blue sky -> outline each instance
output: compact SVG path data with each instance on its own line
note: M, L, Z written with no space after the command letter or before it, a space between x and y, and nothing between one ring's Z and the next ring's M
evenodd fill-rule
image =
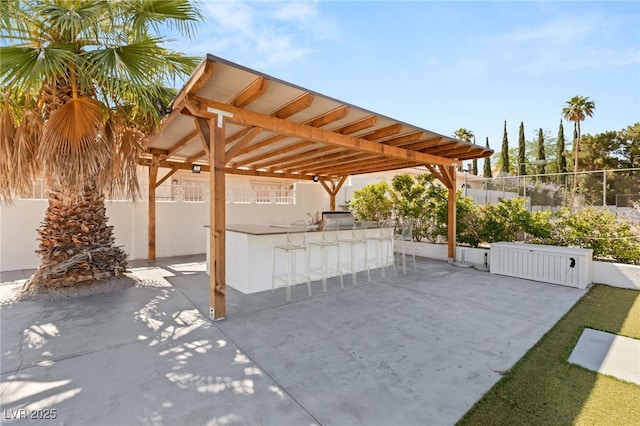
M535 140L539 127L555 138L565 102L575 95L588 96L596 105L595 115L582 124L583 135L621 129L640 121L640 2L480 2L376 1L254 2L201 0L205 18L194 40L176 40L170 47L188 54L202 57L209 53L312 90L405 122L447 135L462 127L474 132L477 144L484 144L487 136L493 150L500 151L505 119L511 147L517 145L519 123L524 121L526 139ZM572 125L565 122L565 135L571 135Z

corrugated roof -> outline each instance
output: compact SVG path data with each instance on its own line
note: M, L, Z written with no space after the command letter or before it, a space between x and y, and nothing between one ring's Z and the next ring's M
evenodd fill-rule
M319 176L325 179L418 166L456 166L460 161L490 156L493 151L484 147L465 142L379 114L292 84L212 55L207 55L178 94L170 106L173 111L163 120L159 133L149 141L146 152L147 159L153 154L160 156L160 166L190 169L192 164L208 165L208 120L224 112L225 128L226 173L233 173L288 177L306 179Z

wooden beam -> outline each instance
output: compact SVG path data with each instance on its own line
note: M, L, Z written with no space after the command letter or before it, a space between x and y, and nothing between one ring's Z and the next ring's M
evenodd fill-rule
M237 95L235 97L229 104L239 108L243 108L251 103L264 94L269 86L270 80L263 77L259 77L251 83Z
M157 182L155 184L155 188L157 188L163 183L170 177L177 172L178 169L176 168L172 168L164 177Z
M389 161L370 166L363 166L358 168L354 168L348 171L340 170L335 170L326 172L330 176L340 176L346 173L350 175L356 175L372 173L395 170L406 168L415 167L419 166L421 164L417 163L396 161Z
M225 204L226 200L225 187L225 146L224 142L225 132L225 124L223 119L219 127L217 118L209 119L209 133L211 138L209 142L209 164L213 166L210 176L210 248L210 284L209 288L210 304L210 316L214 321L226 318L226 249L225 245L226 235Z
M304 94L295 99L277 110L270 114L270 116L281 119L285 119L307 108L312 104L315 97L312 93L305 93Z
M189 157L185 160L188 163L192 163L199 159L203 157L207 154L205 150L203 150Z
M370 127L374 126L379 121L379 117L374 115L369 116L354 122L333 131L339 133L347 135L352 134Z
M388 170L405 167L406 164L415 165L419 163L408 163L401 160L391 159L370 158L370 159L344 165L341 164L333 166L328 166L320 168L315 168L311 167L307 172L319 175L338 176L344 175L359 174L366 170L374 172L380 169ZM402 165L402 167L393 167L397 164Z
M230 162L238 153L241 150L249 144L258 134L262 132L263 129L260 127L253 127L242 139L234 144L230 149L226 151L226 163Z
M290 169L296 168L300 170L304 170L308 164L316 164L316 162L331 156L340 156L338 155L346 150L330 146L323 146L322 148L309 150L302 153L293 154L267 163L261 163L262 167L268 166L273 169L287 171ZM316 144L312 142L311 144Z
M279 133L293 137L297 137L344 148L357 150L391 158L415 162L421 164L435 164L447 166L459 165L459 161L451 159L403 149L348 136L298 123L250 111L237 108L217 102L194 96L189 96L187 106L193 115L209 118L216 115L208 109L224 111L232 114L225 120L247 126L258 126L275 133Z
M172 110L170 114L161 120L159 129L164 129L173 121L183 113L185 99L189 95L196 94L207 82L215 70L215 62L204 59L192 74L187 82L171 103L170 106ZM160 135L160 131L153 136L147 139L142 146L145 148L147 147Z
M247 158L246 158L241 161L234 164L234 167L237 167L258 162L268 159L273 159L273 157L287 153L315 144L315 142L311 141L303 141L278 149ZM254 167L265 167L261 162Z
M145 151L148 153L154 155L160 156L160 157L168 155L167 154L167 150L156 148L149 148Z
M301 154L295 154L278 159L273 159L266 162L261 162L255 166L261 168L268 167L280 170L285 170L291 167L300 166L315 162L314 158L325 155L329 153L343 152L344 150L330 146L326 146L313 150L307 151ZM333 130L335 132L347 135L367 128L376 124L378 120L378 116L370 116L366 118ZM297 149L315 144L313 141L302 141L289 147L289 150ZM376 135L370 134L364 138L373 137ZM287 152L286 148L280 152ZM246 162L251 163L252 161Z
M326 182L327 180L326 178L320 177L319 181L323 187L330 197L330 210L335 212L336 206L335 197L347 178L347 176L342 176L339 180L338 185L331 179L328 180L331 182L331 187L328 186Z
M343 119L348 113L351 107L344 105L328 112L306 122L304 123L314 127L323 127L333 122Z
M333 122L341 119L345 117L349 110L349 106L342 106L305 122L303 123L315 127L322 127ZM246 147L238 152L236 155L239 156L272 144L287 138L289 136L273 135L254 144L250 147ZM243 136L248 133L250 127L248 127L227 138L227 144Z
M227 167L225 170L226 174L233 174L249 176L265 177L282 179L305 180L312 180L314 175L306 174L285 173L256 170L236 169ZM159 167L172 169L175 168L179 170L192 170L192 163L161 160L159 162ZM140 159L138 163L143 166L151 167L152 159ZM211 168L207 165L201 165L201 172L209 173Z
M173 155L174 154L193 138L199 134L199 133L198 129L196 129L190 133L186 136L180 140L168 149L166 155L163 155L163 157L169 157Z
M352 155L347 157L342 157L339 162L331 161L333 162L323 162L320 164L307 166L308 172L316 174L334 174L343 172L348 175L349 170L358 168L362 166L369 166L375 164L382 164L391 160L370 155L371 154L361 154L356 152ZM293 173L298 170L286 170Z
M441 145L444 139L443 137L437 137L435 138L430 138L418 141L414 143L409 144L403 147L407 149L417 150L421 150L423 149Z
M173 110L177 107L181 107L184 102L189 95L195 95L207 82L214 72L216 63L205 58L192 74L188 81L186 83L181 91L177 94L172 103ZM168 124L163 121L161 126L165 127Z
M149 169L148 202L148 261L156 261L156 209L155 194L157 177L159 162L159 156L154 155L151 161L151 165Z
M375 130L372 132L364 135L360 135L359 138L372 141L381 139L389 136L398 134L402 129L403 125L399 123L397 123Z
M377 159L381 158L371 154L363 154L356 151L350 151L348 155L343 149L341 151L314 158L287 168L284 170L291 172L303 170L310 168L317 170L325 168L338 167L348 167L347 163L358 161L363 158ZM387 161L389 160L384 158L380 161Z
M430 172L432 174L439 180L443 183L444 186L448 188L451 184L449 180L443 176L443 174L439 172L436 168L430 165L425 165L425 166Z
M410 163L399 160L388 159L383 161L370 161L354 165L350 165L346 167L328 167L316 170L309 170L309 173L313 173L322 176L328 176L335 177L339 176L378 172L379 171L392 170L419 165L418 163Z
M448 257L453 263L456 259L456 225L457 221L456 212L456 198L457 194L456 185L456 167L447 167L446 173L444 167L441 167L442 173L448 175L451 181L451 185L448 189Z
M209 124L207 120L199 117L195 117L194 120L202 145L204 149L204 153L209 157L210 156L209 149L210 133Z
M418 141L422 139L424 135L424 131L416 131L410 133L381 142L387 145L394 146L403 146L409 143Z

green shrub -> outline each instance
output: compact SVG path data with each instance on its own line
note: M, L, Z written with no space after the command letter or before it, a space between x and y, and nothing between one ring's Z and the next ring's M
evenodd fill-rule
M592 208L587 208L573 213L564 208L553 214L547 211L528 212L522 199L501 199L495 204L475 205L471 198L462 196L458 190L456 216L457 241L477 248L480 244L501 241L526 241L534 243L561 246L591 248L595 259L640 264L640 231L633 229L628 221L620 220L611 211ZM392 217L398 227L408 218L414 219L414 240L434 241L439 237L447 238L448 200L447 189L435 183L432 174L422 174L415 179L407 174L394 176L391 186L385 182L373 184L354 192L354 198L349 207L359 220L381 221Z
M588 248L592 249L594 258L604 260L635 264L640 264L640 236L634 233L628 221L620 220L611 211L594 208L586 208L572 213L569 209L564 208L550 217L551 231L547 237L537 238L535 242L552 245Z
M349 207L356 218L363 221L383 221L392 217L393 203L390 195L392 190L387 182L381 182L368 185L359 190L354 191L353 200L349 203Z

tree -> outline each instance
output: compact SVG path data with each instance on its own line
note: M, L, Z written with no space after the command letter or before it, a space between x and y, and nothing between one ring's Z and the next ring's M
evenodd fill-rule
M492 178L491 160L490 157L486 157L484 160L483 177L486 178ZM486 139L486 149L490 149L488 136Z
M41 265L26 287L51 286L67 286L117 275L126 268L126 254L114 245L113 228L107 225L104 201L104 192L120 190L132 196L138 195L137 162L144 140L155 131L161 115L155 104L167 104L176 92L164 86L167 81L188 76L197 64L197 59L164 48L165 37L157 35L169 28L189 36L201 18L199 11L189 0L166 0L162 2L139 0L106 1L100 0L62 0L53 2L42 0L3 1L0 12L1 56L1 88L4 98L0 130L0 199L5 203L30 190L35 178L43 177L49 192L49 205L39 232Z
M472 142L472 139L475 139L473 132L465 128L460 128L454 132L453 136L462 141L470 143ZM459 171L463 171L464 169L463 165L461 164L458 169Z
M523 122L520 123L519 132L518 157L518 174L522 176L526 174L526 159L525 144L524 127Z
M477 158L472 160L472 174L476 176L478 175L478 162Z
M557 169L559 173L567 173L567 166L565 154L565 141L563 125L562 119L561 118L558 133L556 151L556 155Z
M460 128L454 132L453 136L462 141L466 142L471 143L475 136L474 136L473 132L465 128Z
M537 155L537 164L538 168L537 173L541 175L546 174L546 160L544 140L543 131L541 127L538 132ZM544 176L541 176L540 179L543 183L546 180Z
M364 187L359 190L354 191L353 195L353 199L350 204L350 208L356 218L365 221L374 221L381 222L388 219L392 216L393 206L393 201L391 197L392 189L386 181L382 181L375 184L371 184Z
M577 135L573 148L574 154L574 176L571 194L571 203L573 204L577 186L577 175L575 175L579 170L579 156L581 137L581 121L584 121L587 116L592 117L595 109L595 103L588 98L590 97L575 96L565 103L567 104L562 110L562 114L564 118L570 121L573 121L576 127Z
M502 162L501 173L505 174L509 174L510 170L509 169L509 155L508 138L507 134L506 119L504 125L504 130L501 155Z

